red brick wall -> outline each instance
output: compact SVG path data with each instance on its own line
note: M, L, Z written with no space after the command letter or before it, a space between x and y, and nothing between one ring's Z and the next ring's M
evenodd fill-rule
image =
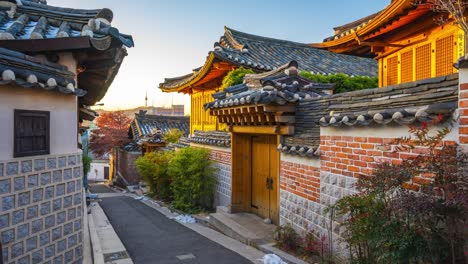
M379 163L386 162L397 164L406 159L422 154L427 153L427 148L421 147L415 147L414 149L403 152L395 152L394 138L359 137L345 136L321 136L321 170L325 172L329 172L340 175L357 178L361 175L370 175ZM413 179L413 184L425 184L429 182L431 177L430 175L423 175ZM456 142L447 141L446 144L452 144Z
M461 145L468 145L468 83L463 83L458 87L460 88L459 97L459 113L460 117L459 122L459 140Z
M291 162L281 161L280 166L280 187L281 189L295 194L299 196L307 199L313 201L318 202L320 197L320 172L319 168L315 167Z

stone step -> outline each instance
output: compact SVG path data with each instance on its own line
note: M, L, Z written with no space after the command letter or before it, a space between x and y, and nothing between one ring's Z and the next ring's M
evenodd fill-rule
M209 223L215 228L222 233L245 244L256 247L256 246L271 242L273 238L274 231L276 227L270 224L265 224L261 218L252 214L244 213L230 214L221 211L210 215Z

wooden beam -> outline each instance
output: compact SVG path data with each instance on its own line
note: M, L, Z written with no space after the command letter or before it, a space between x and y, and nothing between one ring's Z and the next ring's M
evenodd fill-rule
M295 105L285 105L281 106L263 106L263 110L266 112L271 112L294 113L296 109Z
M0 40L0 47L16 51L23 52L38 52L53 51L66 50L87 49L91 47L88 35L84 37L63 38L43 39L38 39L16 40Z
M283 123L294 124L295 122L295 116L289 116L279 115L275 115L275 122L279 123Z
M293 135L294 133L294 126L242 126L232 126L231 132L233 133L237 133L258 134L266 134L289 135Z

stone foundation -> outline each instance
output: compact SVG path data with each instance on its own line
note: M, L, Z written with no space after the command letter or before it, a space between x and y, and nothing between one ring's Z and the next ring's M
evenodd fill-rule
M0 230L3 248L3 257L5 263L81 263L83 252L82 240L83 236L83 177L81 153L64 155L42 156L30 157L5 161L0 161Z
M210 158L213 162L213 166L217 169L216 174L217 185L216 186L215 199L214 206L227 206L231 204L231 179L232 175L231 170L231 153L217 150L210 150Z

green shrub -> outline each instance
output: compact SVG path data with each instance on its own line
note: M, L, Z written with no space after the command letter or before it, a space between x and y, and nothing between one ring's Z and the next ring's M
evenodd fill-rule
M165 133L163 137L164 141L171 143L177 143L179 140L184 134L182 131L176 128L172 128L166 133Z
M176 152L169 165L169 172L172 178L171 188L174 195L173 207L180 210L190 213L193 213L205 210L211 210L213 206L215 188L216 180L214 176L215 169L212 167L212 163L209 159L209 151L205 149L193 148L188 147Z
M85 155L82 155L83 171L85 177L87 177L88 174L90 170L91 166L92 158L87 155L83 154Z
M246 69L242 67L233 70L228 73L223 79L222 83L221 90L224 90L226 88L243 83L243 79L246 74L252 74L255 72L254 71L250 69Z
M143 156L138 158L135 162L138 172L149 187L152 194L163 200L172 200L171 182L171 178L168 172L168 168L171 161L173 157L173 152L165 151L167 152L155 152L147 153Z
M87 190L88 186L88 174L90 171L91 166L92 158L85 154L82 155L83 173L83 185Z
M337 74L327 75L313 74L309 72L305 71L301 71L300 76L318 83L334 83L335 85L334 94L346 92L371 88L378 88L378 77L354 76L352 77L345 74Z
M463 263L464 257L463 249L466 239L463 235L463 229L467 223L468 209L466 205L467 198L468 174L464 173L462 168L468 168L468 157L458 152L456 145L444 143L444 139L451 131L447 128L440 129L435 135L430 135L427 123L423 122L420 127L410 127L411 137L405 137L395 140L396 152L407 152L417 147L427 147L427 153L403 160L400 164L386 163L378 164L371 176L361 176L356 185L358 194L341 198L331 209L345 220L341 224L347 229L342 238L348 243L353 263ZM416 186L418 178L422 175L429 175L433 180Z

